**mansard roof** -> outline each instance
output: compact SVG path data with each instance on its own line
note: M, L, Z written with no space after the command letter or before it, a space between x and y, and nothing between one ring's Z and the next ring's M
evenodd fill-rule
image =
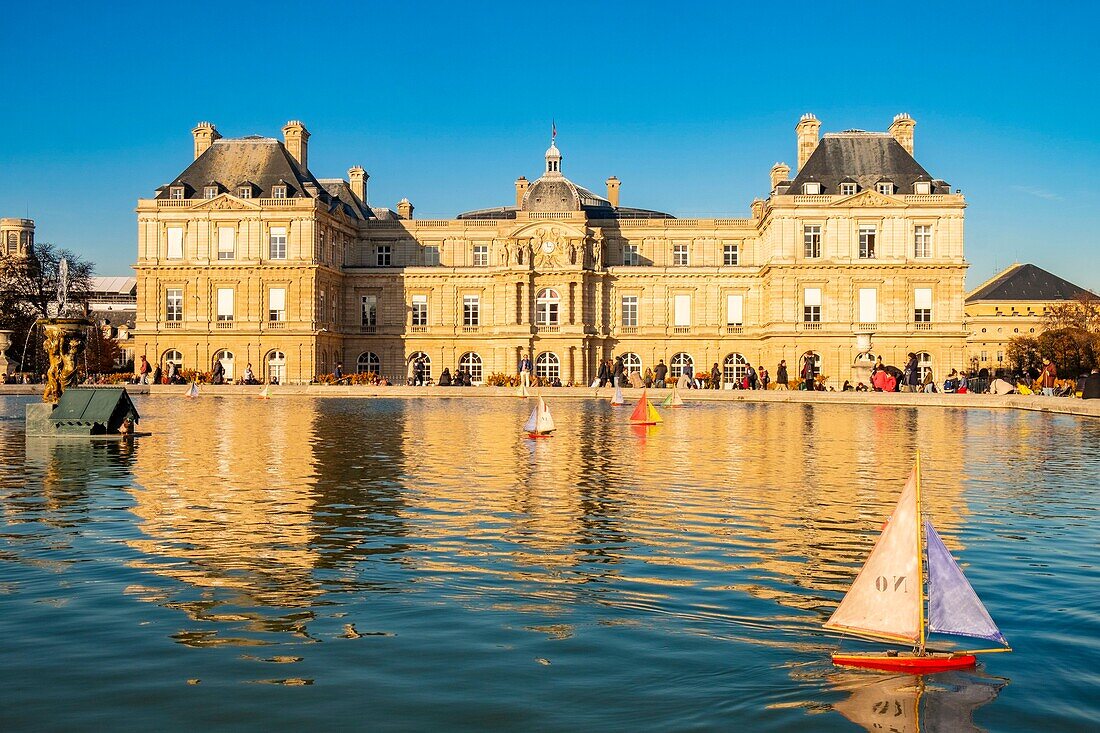
M887 133L847 131L840 133L828 133L823 136L818 145L790 185L789 194L801 193L803 184L810 181L822 183L824 194L838 194L840 182L855 180L863 189L872 188L884 178L895 184L898 193L907 194L914 192L914 184L919 180L933 183L933 193L949 193L949 186L944 181L933 181L932 177L899 142Z
M230 182L236 186L253 185L256 198L271 198L274 186L286 186L288 198L316 198L329 206L330 211L341 209L351 218L364 219L370 217L369 210L358 202L343 181L320 181L307 169L300 166L281 141L256 135L240 138L224 138L216 140L176 178L172 181L171 186L183 186L188 198L202 198L203 188L216 182ZM169 186L158 189L156 198L162 199L170 197Z
M1072 300L1083 294L1088 294L1087 290L1032 264L1014 264L977 289L966 297L966 303L981 301L1049 301Z

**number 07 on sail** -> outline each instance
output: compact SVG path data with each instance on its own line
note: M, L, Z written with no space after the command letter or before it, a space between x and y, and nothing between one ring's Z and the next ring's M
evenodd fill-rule
M970 668L976 664L976 653L1011 651L1005 639L930 522L922 519L920 454L898 503L865 563L840 604L824 627L831 630L879 641L911 643L914 650L864 653L833 653L832 658L835 665L919 673ZM997 648L963 651L936 651L926 647L928 633L979 638L1003 645ZM925 586L929 605L925 611ZM927 558L927 579L923 568Z

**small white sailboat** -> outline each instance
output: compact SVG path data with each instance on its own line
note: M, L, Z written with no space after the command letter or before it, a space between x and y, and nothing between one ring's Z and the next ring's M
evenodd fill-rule
M920 457L918 452L916 464L896 507L862 568L824 628L873 640L913 644L914 650L865 653L833 653L832 658L835 665L915 673L926 673L974 667L976 662L975 654L1011 651L1005 639L930 522L922 519ZM979 638L1001 644L999 648L959 651L935 651L925 647L928 633Z
M530 438L546 438L551 437L552 433L556 428L548 407L543 398L539 395L537 403L524 427Z
M620 406L625 404L625 400L620 386L616 384L613 397L612 396L610 405L616 406Z
M191 398L197 398L199 395L199 391L198 386L196 382L191 382L189 387L185 393L184 397Z

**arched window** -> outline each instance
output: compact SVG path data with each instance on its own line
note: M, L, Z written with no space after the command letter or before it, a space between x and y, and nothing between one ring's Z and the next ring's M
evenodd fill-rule
M420 359L423 363L423 374L425 379L430 379L432 375L431 360L426 352L418 351L409 355L407 359L408 376L414 376L415 362Z
M169 364L174 364L178 369L182 367L183 360L182 359L182 354L177 350L171 349L164 352L162 359L165 368L167 368Z
M535 372L538 377L542 379L551 379L560 378L560 365L559 360L556 354L549 352L543 352L538 355L535 362Z
M820 354L810 351L805 353L800 357L799 364L799 376L801 377L805 367L807 360L812 360L815 375L820 375L821 373L822 360Z
M560 297L557 290L550 288L539 290L536 297L536 325L541 326L555 326L559 324L559 315Z
M694 378L693 365L693 360L691 356L684 352L675 353L670 362L670 376L675 379L685 374L690 378Z
M736 353L731 353L725 357L723 368L723 381L726 383L739 383L748 374L748 363L746 359L742 354Z
M478 354L473 352L468 352L463 354L460 360L459 367L470 375L471 382L475 384L479 384L483 382L482 359Z
M267 367L267 380L269 383L284 384L286 377L286 357L284 353L280 351L273 351L268 353L266 361Z
M927 352L917 352L919 378L923 383L926 373L933 371L932 370L932 356Z
M370 352L365 352L360 354L357 360L357 373L369 373L380 374L380 359L377 354Z
M234 378L234 354L227 350L221 350L216 352L210 366L212 366L214 361L220 361L224 372L224 379L228 382Z
M639 356L636 353L628 352L621 355L627 376L635 372L641 372L642 368L642 362Z

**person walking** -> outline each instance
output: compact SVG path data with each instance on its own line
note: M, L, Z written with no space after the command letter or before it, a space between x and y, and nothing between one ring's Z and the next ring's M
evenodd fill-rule
M524 354L521 358L519 365L519 370L522 387L530 387L530 377L532 370L532 364L529 355Z
M668 371L668 367L664 363L663 359L660 359L658 364L654 369L654 389L663 389L666 385L666 379Z
M714 389L721 389L721 374L718 363L716 361L712 367L710 374L711 388Z
M778 365L776 375L777 390L789 390L789 379L785 360L781 360Z
M1057 377L1057 371L1052 362L1048 359L1043 359L1043 366L1040 376L1040 385L1045 396L1054 396L1054 389Z

